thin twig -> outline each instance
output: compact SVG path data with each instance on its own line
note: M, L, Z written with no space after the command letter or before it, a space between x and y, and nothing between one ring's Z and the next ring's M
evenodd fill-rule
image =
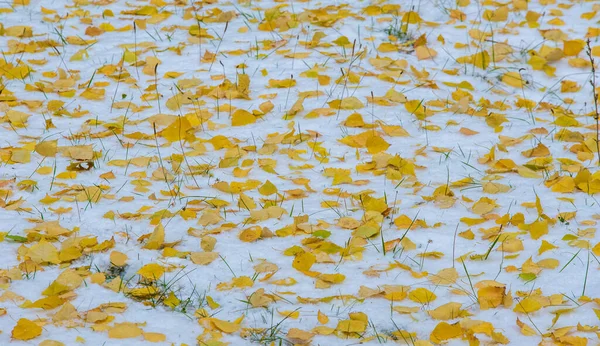
M587 40L587 47L586 52L588 56L591 66L592 77L591 78L590 83L592 87L592 91L594 104L594 118L596 122L596 148L598 160L598 164L600 167L600 141L599 143L600 137L600 115L598 107L598 95L596 91L596 87L595 62L592 53L591 42L589 38Z

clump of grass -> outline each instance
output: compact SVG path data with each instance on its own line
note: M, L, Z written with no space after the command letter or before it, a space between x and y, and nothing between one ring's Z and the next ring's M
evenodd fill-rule
M407 30L407 26L396 18L395 19L392 24L391 24L382 31L389 36L395 37L398 43L406 43L414 40L415 36L413 32Z
M269 327L263 328L254 328L249 330L249 333L246 338L251 342L262 345L290 346L294 344L285 338L285 333L283 329L283 323L290 317L291 313L277 322L274 318L274 309L267 309L268 315L261 315L262 321L265 324L269 324ZM292 312L298 311L297 309Z
M185 272L185 267L180 269L175 275L169 278L163 275L159 278L154 278L150 279L139 276L139 281L130 285L136 276L135 274L123 282L125 268L111 265L105 273L108 280L110 270L113 270L119 273L112 278L121 277L122 281L122 291L126 297L142 302L146 305L155 308L159 306L165 306L174 311L179 312L187 316L197 308L202 308L205 304L205 295L200 295L194 285L191 293L187 295L183 294L183 286L177 283L182 279L186 278L191 281L188 276L195 269ZM132 289L148 288L148 295L139 296L135 296L130 293Z
M384 33L385 33L389 36L397 37L395 38L401 43L405 43L414 40L414 35L410 32L406 32L402 31L399 27L394 25L391 25L384 29Z
M111 262L111 265L104 272L105 277L107 281L111 281L117 277L123 278L126 271L126 266L119 266L113 265Z

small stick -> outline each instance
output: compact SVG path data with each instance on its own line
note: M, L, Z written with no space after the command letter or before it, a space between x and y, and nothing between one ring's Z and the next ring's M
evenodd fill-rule
M595 63L594 59L592 55L592 50L591 45L589 37L587 40L587 47L586 52L588 56L591 66L592 77L591 78L590 83L592 87L592 91L594 104L594 118L596 122L596 145L598 161L598 165L600 166L600 142L599 144L600 136L600 119L599 121L600 115L598 105L598 95L596 92L596 86Z

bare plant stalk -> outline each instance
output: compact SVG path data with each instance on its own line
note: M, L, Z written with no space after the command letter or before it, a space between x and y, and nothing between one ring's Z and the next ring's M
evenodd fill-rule
M600 122L600 115L598 105L598 95L596 91L596 76L595 63L594 59L592 55L592 51L589 37L587 40L587 47L586 52L588 56L589 60L591 64L591 68L592 76L590 82L592 89L594 105L594 118L596 122L596 145L598 161L598 165L600 166Z

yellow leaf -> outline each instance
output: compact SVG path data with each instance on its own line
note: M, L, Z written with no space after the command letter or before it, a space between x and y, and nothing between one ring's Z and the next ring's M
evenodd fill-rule
M542 143L538 143L537 146L531 149L527 150L521 152L522 155L526 157L540 157L549 156L550 152L548 148L544 145Z
M177 78L183 75L185 73L174 71L169 71L164 74L165 79L166 78Z
M503 251L509 253L513 253L522 251L524 248L523 244L521 240L517 238L511 238L506 240L502 243L498 249L498 251Z
M73 54L69 60L70 61L81 61L81 60L89 58L89 54L87 50L88 49L82 49Z
M57 296L51 296L43 298L37 300L34 302L27 301L20 307L27 308L40 308L46 310L48 310L53 309L63 304L64 302L65 301Z
M535 240L539 239L542 236L548 234L548 221L546 220L539 220L532 223L529 230L531 235L531 238Z
M418 60L433 59L436 55L437 57L437 52L432 48L430 48L426 46L418 46L415 48L415 52L417 56Z
M102 191L99 187L95 186L89 186L91 187L86 187L75 196L77 201L80 202L90 202L97 203L100 199L102 196Z
M367 211L375 211L379 213L384 213L388 208L385 197L378 198L374 198L374 197L369 196L363 199L363 206L366 212Z
M168 141L173 142L184 140L187 134L187 131L191 129L192 126L186 117L177 117L177 119L171 123L168 127L161 131L160 135Z
M149 280L154 281L158 280L163 275L165 271L163 267L158 264L154 263L150 263L145 265L136 272L145 279Z
M558 260L551 258L547 258L549 259L544 259L537 262L537 265L542 268L549 269L555 269L560 264Z
M535 204L538 215L541 216L543 213L543 208L541 204L541 201L538 195L536 193L536 199Z
M166 341L166 335L161 333L143 333L144 340L151 342L162 342Z
M595 11L591 11L593 12L589 12L583 13L581 14L580 18L588 20L590 20L595 17L595 15L598 13Z
M143 334L143 330L133 323L127 322L122 323L116 323L113 327L108 330L108 334L109 338L117 339L135 338Z
M334 274L321 274L317 276L317 278L323 281L328 283L337 284L343 282L345 279L345 275L338 273Z
M459 276L457 270L454 268L447 268L441 270L436 274L432 274L430 278L431 282L435 285L450 285L455 283ZM406 237L403 239L407 239Z
M395 45L391 43L387 42L384 42L380 44L377 49L378 51L383 53L394 52L398 52L398 47Z
M252 242L260 238L262 231L262 227L258 226L253 226L242 231L239 235L239 239L244 242Z
M353 113L344 121L343 125L349 127L361 127L365 126L365 123L360 113Z
M567 41L563 41L563 50L566 56L577 56L583 49L585 45L585 41L581 40L565 40Z
M53 203L59 200L59 198L55 198L50 196L47 194L46 195L43 199L40 200L41 203L46 204L48 205Z
M158 224L151 235L148 239L147 243L145 244L143 248L152 250L156 250L161 248L164 242L165 234L162 224Z
M476 53L472 55L472 62L474 66L480 68L484 70L488 67L491 61L491 58L489 54L486 50L482 50L481 52Z
M568 60L568 62L569 66L574 67L583 68L587 68L591 67L591 64L589 60L586 59L588 58L572 58Z
M260 104L259 107L260 111L264 114L268 113L269 112L274 109L274 105L271 101L267 101L265 102Z
M142 70L143 73L150 76L154 76L157 67L161 62L159 59L153 56L149 56L147 57L146 58L146 64L145 64L143 69Z
M83 282L83 278L72 269L67 269L58 276L42 293L44 295L49 296L62 294L75 289L80 286Z
M538 250L538 255L540 255L547 251L558 248L558 247L546 241L547 240L542 240L542 244L540 246ZM600 251L599 250L597 255L600 255ZM600 250L600 247L597 249Z
M514 307L513 311L523 313L529 313L537 311L542 308L542 304L536 299L531 297L526 297L516 304L515 309Z
M237 109L232 115L232 126L242 126L254 123L256 122L256 117L251 113L247 111L242 109Z
M418 13L414 11L409 11L405 13L404 14L401 22L405 24L416 24L420 23L422 19ZM402 29L405 33L407 25L404 25Z
M99 88L88 88L83 91L80 95L82 97L89 100L103 100L105 95L105 89Z
M64 321L75 319L81 318L80 317L76 309L71 303L67 302L52 316L52 320L55 322Z
M546 59L542 57L537 55L533 55L528 62L529 66L530 64L534 70L543 70L546 65L547 67L547 61Z
M209 252L213 250L217 242L216 238L207 235L201 238L201 243L200 245L203 250Z
M20 340L28 340L36 338L42 334L42 328L32 321L24 318L22 318L17 321L17 323L13 329L11 335L13 339Z
M440 306L433 310L428 311L429 315L433 318L439 320L449 320L465 316L464 315L464 311L461 310L462 303L452 302Z
M502 82L508 85L516 88L520 88L524 87L527 83L524 79L523 81L521 74L518 72L513 71L505 73L502 77Z
M220 320L215 318L211 318L210 320L215 328L225 333L231 334L239 330L240 326L239 324L233 323L228 321Z
M575 184L573 178L569 176L563 176L558 179L551 187L551 191L556 192L565 193L569 193L573 192L575 188Z
M220 307L220 305L216 302L214 300L211 296L206 296L206 300L209 307L214 310Z
M328 102L330 108L335 109L353 110L363 108L364 104L356 97L352 96L348 97L341 100L338 99Z
M409 137L410 135L405 129L398 125L385 125L382 123L380 123L380 126L383 132L387 135L393 137Z
M370 154L376 154L384 151L388 149L390 145L389 143L388 143L382 138L378 136L373 136L369 138L368 138L366 142L366 146L369 153Z
M203 265L207 265L211 263L217 258L219 257L219 254L215 252L191 252L190 257L191 261L195 264Z
M391 101L401 103L406 102L407 100L404 94L401 93L397 91L393 88L392 88L388 90L384 96L386 98Z
M506 295L505 291L506 291L505 285L493 281L491 282L486 282L475 285L480 288L477 293L479 303L482 310L499 307L498 306L503 303L503 301Z
M449 324L445 322L440 322L433 330L430 335L430 339L433 343L440 344L447 340L460 337L463 335L463 331L459 323Z
M420 311L421 309L420 307L416 307L398 306L397 305L393 307L393 310L401 314L410 314L415 313Z
M422 100L410 100L404 103L405 108L410 114L415 116L416 117L421 120L424 120L428 115L429 117L430 113L424 106Z
M268 180L265 183L258 188L259 193L266 196L273 194L277 192L277 187Z
M336 330L347 333L362 333L366 330L367 324L367 322L360 320L351 319L349 320L340 320L336 326Z
M82 256L82 252L81 251L78 247L74 246L70 246L68 247L63 247L59 253L59 258L63 263L72 261Z
M264 289L261 288L250 295L249 300L250 304L254 307L268 307L268 306L273 300L272 298L264 293Z
M295 328L292 328L288 331L287 335L287 339L291 341L293 343L299 345L309 344L314 334L300 329Z
M408 294L408 298L413 301L424 305L429 303L436 299L437 297L434 293L425 288L418 288L414 290L413 290Z
M592 248L592 252L597 256L600 256L600 242L598 243Z
M326 324L330 321L329 320L328 316L324 314L319 310L318 311L317 318L320 324Z
M14 162L15 163L26 163L30 162L31 158L30 157L30 152L29 150L21 149L14 149L13 151L12 149L10 160Z
M186 105L193 104L195 96L189 92L185 91L187 92L182 93L178 93L174 95L168 99L167 100L165 104L166 106L169 110L181 112L182 105Z
M335 40L331 42L339 46L344 46L353 44L348 40L349 39L345 36L340 36Z
M16 67L11 68L3 67L6 71L3 71L3 76L8 79L22 79L22 81L25 77L29 76L32 71L32 69L28 66L23 64ZM15 27L11 27L6 29L5 34L8 35L9 30L12 28L16 28L16 25ZM21 29L17 30L22 33L24 31ZM31 29L29 29L29 32L31 32ZM28 34L24 34L25 37Z
M508 16L509 11L508 6L502 6L495 10L491 10L489 9L485 10L482 17L486 20L488 21L497 22L506 21Z
M119 267L123 267L126 264L128 257L127 255L118 251L112 251L110 255L110 262L114 265Z
M517 318L516 323L520 328L521 333L526 336L533 336L538 334L534 329L525 323L519 320L521 319Z
M58 256L58 251L54 245L42 239L41 241L35 244L28 249L27 254L33 262L40 264L47 263L57 264L61 262Z
M84 161L88 161L93 159L94 157L93 149L91 145L75 145L77 146L62 147L58 149L63 155L72 159Z
M523 166L518 166L517 169L517 173L521 176L527 178L537 178L541 177L541 175L527 167Z
M30 114L29 114L11 109L6 112L6 116L8 120L13 127L21 128L26 127L28 118L30 117Z
M316 261L316 256L310 252L302 252L295 257L293 263L292 262L292 267L299 271L304 272L309 270Z
M163 304L171 308L176 308L181 302L176 296L174 292L172 291L171 291L166 299L163 300Z
M244 209L251 210L256 208L256 204L252 198L243 193L240 193L238 204L239 209Z
M41 175L47 175L53 172L53 167L49 166L43 166L36 170L36 174L37 173Z
M481 199L474 203L471 209L475 214L481 215L486 214L490 212L497 207L497 204L491 199L486 197L482 197Z
M491 194L504 193L509 191L510 189L511 188L507 185L502 184L493 182L488 182L483 185L483 192Z
M40 143L36 144L35 151L39 154L46 157L54 157L56 154L58 149L57 148L57 143L56 139L51 141L44 141Z
M288 88L296 85L296 80L294 79L286 79L280 80L270 79L269 82L268 87L271 88Z
M547 30L539 30L543 37L547 39L552 41L559 42L564 40L568 38L568 35L563 32L559 29L549 29Z

